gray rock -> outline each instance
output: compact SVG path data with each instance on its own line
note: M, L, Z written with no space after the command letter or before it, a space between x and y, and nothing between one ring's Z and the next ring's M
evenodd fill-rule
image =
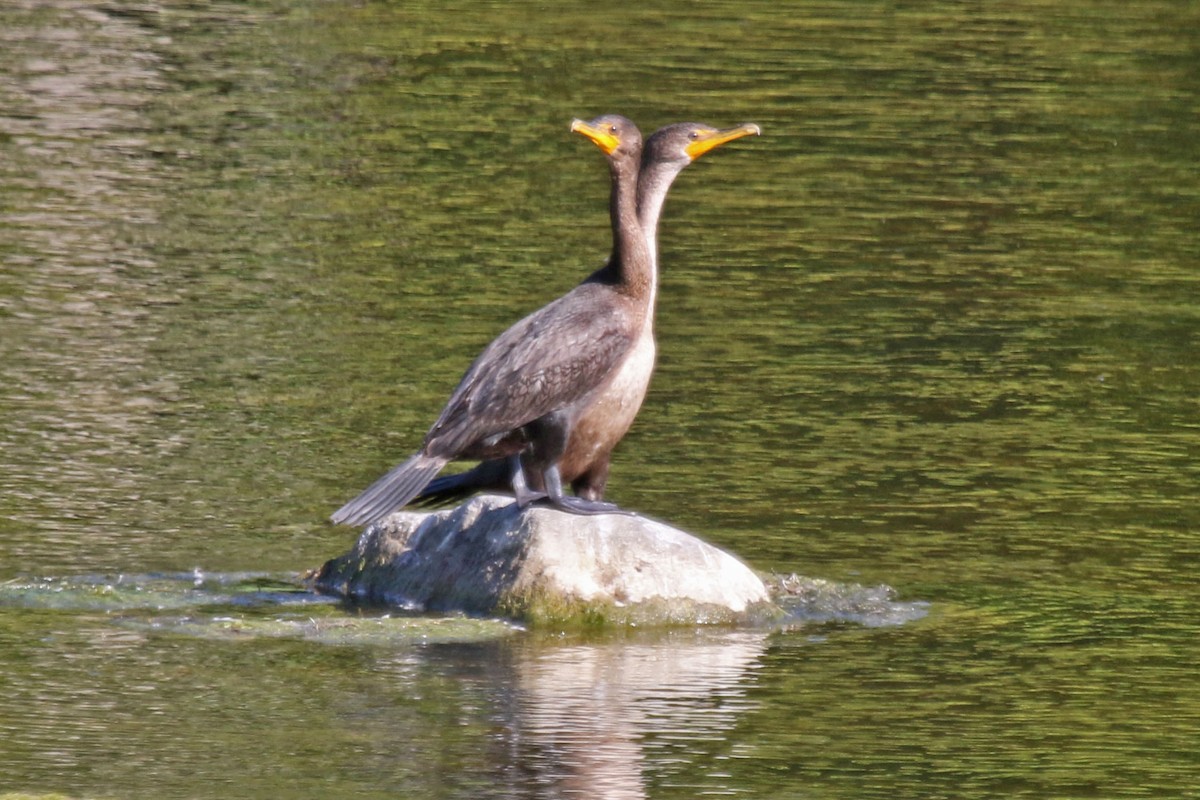
M775 610L764 582L740 560L682 531L645 517L622 515L577 516L546 508L518 509L510 497L480 496L452 509L427 513L399 512L365 530L350 552L324 564L313 582L323 591L420 610L504 615L531 622L647 624L731 623L770 616Z

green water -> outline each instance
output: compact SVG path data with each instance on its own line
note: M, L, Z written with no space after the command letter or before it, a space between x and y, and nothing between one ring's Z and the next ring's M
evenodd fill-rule
M903 2L566 4L251 2L168 4L13 0L0 14L0 583L61 587L133 575L293 575L347 549L355 533L326 526L327 514L415 447L471 357L508 323L571 287L607 254L607 175L596 149L567 131L570 118L617 110L649 130L678 119L761 124L765 134L718 150L680 176L663 219L658 371L644 410L614 464L609 497L703 535L762 569L895 587L902 599L929 601L929 616L900 625L809 624L784 632L686 632L578 637L515 633L478 642L189 635L186 622L281 616L316 632L357 614L331 605L178 610L179 578L136 623L108 602L0 603L0 790L87 797L748 798L1200 797L1200 509L1200 180L1200 8L1191 2Z

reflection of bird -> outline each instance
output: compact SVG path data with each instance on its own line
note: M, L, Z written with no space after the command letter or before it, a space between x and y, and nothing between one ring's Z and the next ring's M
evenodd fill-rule
M560 478L571 483L578 496L597 502L603 497L613 450L629 429L644 399L653 370L656 348L653 332L653 321L657 271L657 224L668 190L679 173L694 160L710 150L736 139L761 132L757 125L747 124L720 131L701 123L679 123L662 128L647 139L643 152L638 184L638 216L655 268L651 276L651 291L647 294L644 320L631 353L614 379L602 393L595 396L571 429L569 440L559 464ZM506 461L494 458L462 473L439 477L416 499L417 503L429 505L458 500L482 490L507 491L511 484L510 466Z
M580 514L616 510L614 505L564 494L557 466L577 418L608 385L637 342L654 289L654 265L637 220L637 176L642 146L641 134L630 120L610 114L586 123L576 119L571 129L588 137L606 153L612 178L610 205L614 243L608 264L570 292L516 323L491 343L470 366L417 453L393 469L332 515L333 522L361 525L377 521L414 498L447 463L455 458L509 459L512 485L521 506L545 495L553 506ZM535 474L543 492L529 490L525 470Z

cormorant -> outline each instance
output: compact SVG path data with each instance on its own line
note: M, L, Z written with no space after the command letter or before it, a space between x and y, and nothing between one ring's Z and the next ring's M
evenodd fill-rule
M654 291L655 266L637 217L637 179L642 146L641 134L630 120L616 115L605 115L588 122L575 119L570 129L590 138L606 154L612 179L610 206L614 246L607 264L574 289L513 325L493 341L472 363L418 451L331 515L332 522L360 525L376 522L415 498L448 462L458 458L507 460L512 488L522 506L542 497L558 509L590 515L618 510L613 504L564 494L558 465L573 428L584 411L609 387L641 335ZM537 476L538 489L530 489L527 473Z
M607 388L593 399L572 428L558 468L563 481L570 483L577 496L597 502L603 498L613 450L628 431L643 401L653 372L656 350L653 325L657 279L657 225L669 187L682 170L700 156L721 145L748 135L760 135L761 129L752 123L721 130L705 124L688 122L669 125L657 130L644 144L638 183L638 216L654 265L644 321L632 350ZM480 491L512 491L511 465L505 460L492 459L462 473L438 477L414 500L415 504L432 505L456 501Z

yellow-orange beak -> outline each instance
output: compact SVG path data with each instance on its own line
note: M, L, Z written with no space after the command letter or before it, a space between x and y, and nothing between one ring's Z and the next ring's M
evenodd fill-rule
M693 161L713 149L731 141L750 135L761 135L761 130L757 124L747 123L736 127L722 130L712 129L702 130L685 148L685 152Z
M619 138L610 132L579 119L574 119L571 125L571 131L582 134L594 142L606 155L610 155L620 144Z

